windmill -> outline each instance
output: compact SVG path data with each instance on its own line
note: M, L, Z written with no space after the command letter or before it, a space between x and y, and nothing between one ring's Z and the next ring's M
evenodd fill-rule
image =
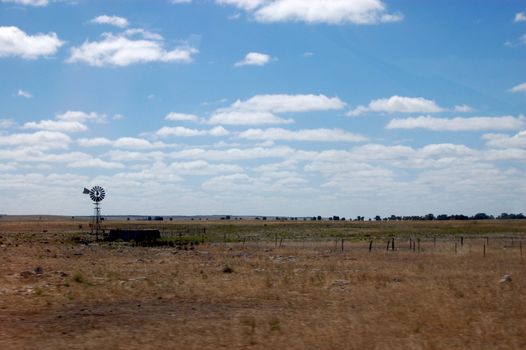
M96 235L96 240L98 240L99 233L102 234L103 232L101 220L100 209L100 203L105 197L105 190L99 186L95 186L90 190L84 187L83 194L88 194L93 202L94 206L94 214L91 227L91 233Z

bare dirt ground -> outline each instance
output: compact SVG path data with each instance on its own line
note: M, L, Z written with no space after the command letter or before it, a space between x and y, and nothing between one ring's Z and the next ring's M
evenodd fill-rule
M370 253L369 242L348 238L342 252L340 242L334 240L284 241L281 248L275 240L242 242L206 242L191 250L162 247L135 247L125 244L111 245L104 243L78 244L74 239L78 223L48 222L0 222L0 349L303 349L525 349L526 344L526 248L525 223L499 224L501 235L469 236L461 245L458 237L435 240L422 236L420 251L410 249L407 237L397 239L395 250L386 251L386 239L377 238ZM524 257L520 252L521 240L525 246ZM253 233L247 229L237 235ZM512 279L501 281L505 274Z

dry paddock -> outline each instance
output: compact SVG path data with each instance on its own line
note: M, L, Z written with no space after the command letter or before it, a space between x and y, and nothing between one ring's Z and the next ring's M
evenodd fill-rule
M31 239L22 234L3 234L0 253L0 349L7 349L288 349L526 349L526 264L520 253L520 239L492 238L483 253L485 238L467 239L461 247L458 240L421 241L420 251L410 249L407 239L396 241L395 250L386 251L386 241L377 240L369 253L369 242L345 242L343 251L338 240L282 242L281 248L275 241L242 243L208 243L191 250L99 244L76 244L55 239ZM500 281L505 274L511 276L511 281Z

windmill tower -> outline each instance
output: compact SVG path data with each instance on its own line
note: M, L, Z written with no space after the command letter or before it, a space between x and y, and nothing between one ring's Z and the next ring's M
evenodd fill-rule
M101 212L100 203L105 197L105 190L99 186L95 186L90 190L84 187L83 194L88 194L93 202L94 206L94 214L91 225L91 234L95 233L96 237L96 240L98 240L99 234L103 233L101 216L100 214Z

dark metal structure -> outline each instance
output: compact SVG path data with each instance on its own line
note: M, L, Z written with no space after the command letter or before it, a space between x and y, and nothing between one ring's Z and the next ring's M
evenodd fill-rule
M91 225L91 234L95 233L96 237L96 240L98 240L99 235L104 233L102 226L102 219L100 213L101 213L100 202L104 199L106 194L104 189L100 186L95 186L90 190L84 187L83 193L88 194L93 202L94 206L94 214Z

